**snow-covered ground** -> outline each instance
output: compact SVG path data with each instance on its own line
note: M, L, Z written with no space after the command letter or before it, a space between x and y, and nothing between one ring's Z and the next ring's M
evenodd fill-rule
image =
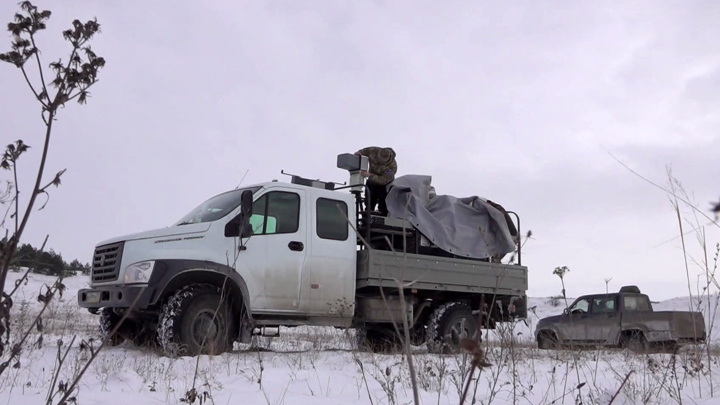
M89 367L73 396L78 404L166 404L191 403L190 392L198 393L193 403L222 404L405 404L414 402L407 359L400 355L373 354L353 351L353 332L326 328L302 328L282 329L280 338L259 338L251 347L237 345L233 352L214 357L170 358L159 355L151 349L134 347L131 343L103 349ZM491 404L617 404L720 403L720 351L701 351L683 348L677 356L665 354L639 355L620 350L540 351L532 345L532 331L539 318L560 313L564 306L554 306L550 298L530 299L531 312L526 324L505 325L487 336L487 359L493 365L475 373L466 403ZM23 347L19 364L12 363L0 377L0 404L46 404L51 387L63 386L73 380L87 362L90 352L82 347L86 344L97 346L97 318L76 305L76 291L86 285L87 277L77 276L63 280L68 290L48 308L43 317L43 342L38 344L39 334L35 329ZM432 355L418 347L412 358L416 372L420 401L424 404L458 404L469 363L468 356ZM12 336L14 340L25 330L41 307L37 299L44 285L52 285L54 278L32 274L14 296ZM686 297L656 303L656 309L687 310L690 305ZM58 359L64 356L70 346L54 385ZM20 277L20 273L10 273L8 286ZM717 342L718 333L713 329L710 342ZM60 393L49 403L58 403ZM701 308L707 312L708 305L703 301ZM710 297L712 312L716 298Z

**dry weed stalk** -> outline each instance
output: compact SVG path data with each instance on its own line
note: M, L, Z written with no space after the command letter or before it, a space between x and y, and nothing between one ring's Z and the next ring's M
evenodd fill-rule
M12 171L14 183L9 182L3 198L10 197L7 212L14 211L9 218L14 220L11 233L6 226L7 213L0 224L1 228L6 228L5 236L0 243L0 335L6 335L6 339L0 339L0 356L10 343L10 313L13 294L27 274L20 279L9 295L6 291L6 279L23 233L34 210L37 199L41 196L49 197L48 191L51 186L59 186L65 169L58 171L50 181L43 185L43 180L53 126L59 110L68 102L74 100L81 104L85 104L89 95L88 89L96 83L99 70L105 65L105 60L92 51L89 42L100 30L100 26L95 19L83 23L75 19L70 29L63 31L63 36L72 46L68 60L64 64L61 59L49 65L54 77L48 82L45 78L44 71L36 41L36 34L45 29L52 12L45 10L41 11L29 1L21 1L19 11L7 26L13 37L10 51L0 54L0 61L10 63L19 69L32 94L41 105L41 117L45 126L42 154L26 208L20 212L20 187L18 181L18 159L31 147L21 140L8 145L0 162L0 168ZM23 346L34 326L41 333L35 345L42 348L43 328L42 316L57 293L61 296L65 287L61 277L51 286L45 286L46 290L38 295L38 299L43 305L40 312L19 341L12 344L9 358L0 365L1 375L12 361L16 363L12 366L19 366L19 357ZM77 384L67 385L63 383L59 390L65 390L59 404L66 404ZM36 64L39 82L34 85L28 74L27 62ZM64 361L67 351L56 371L47 401L51 402L59 368ZM50 86L55 87L55 93L51 94ZM44 209L47 199L39 209Z
M65 393L58 402L58 405L66 405L70 399L70 395L78 385L82 377L89 367L97 357L103 348L107 345L111 338L115 335L126 320L128 316L136 306L140 298L146 289L143 287L135 298L131 305L108 335L106 336L98 347L94 349L91 342L81 342L81 348L89 348L91 355L81 370L67 388Z
M43 342L43 328L42 314L46 311L55 295L58 294L61 298L66 286L62 282L62 276L51 286L44 285L46 292L38 295L37 300L43 304L38 314L21 337L19 342L15 342L12 347L9 358L0 364L0 375L5 371L12 361L16 363L12 366L16 368L20 366L19 359L23 346L31 334L34 327L41 333L35 343L38 348L42 348ZM7 299L8 309L12 306L12 301L8 295Z
M56 358L56 364L46 400L46 405L51 405L54 398L58 393L66 394L67 390L67 384L62 381L58 384L58 379L68 354L76 339L76 336L73 336L64 353L62 352L63 342L61 339L58 343ZM57 384L57 390L55 389Z
M461 346L470 356L470 363L471 367L465 380L465 385L458 404L463 405L467 396L470 384L473 378L474 373L476 369L481 369L492 365L485 359L485 353L476 340L465 338L460 341Z
M570 315L569 307L564 280L565 275L571 270L566 266L562 266L554 268L553 274L558 276L560 278L562 286L562 295L565 302L565 308ZM571 351L578 384L577 386L578 392L578 397L580 394L580 390L585 384L585 382L580 382L581 378L579 372L578 360L576 350L571 340ZM567 386L566 384L563 391L567 391ZM573 320L571 315L570 322L574 321ZM565 381L567 385L567 376L566 376ZM567 373L567 367L566 370Z
M419 394L419 390L417 382L417 375L414 364L410 342L410 330L406 316L402 317L403 334L398 324L394 319L382 287L380 287L380 293L384 303L390 314L393 326L398 337L401 339L403 351L406 357L408 364L413 395L415 405L420 405ZM406 302L404 298L404 288L409 287L403 285L401 280L392 278L396 284L400 295L400 301L403 314L407 313ZM348 219L348 223L361 241L366 249L371 249L369 242L363 237L352 222ZM403 258L406 263L407 261L406 236L403 232ZM340 213L344 215L340 206L336 207ZM387 243L391 243L386 239ZM403 272L405 268L403 265Z

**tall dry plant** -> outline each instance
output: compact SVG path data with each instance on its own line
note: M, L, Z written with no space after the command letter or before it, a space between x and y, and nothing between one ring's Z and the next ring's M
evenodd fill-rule
M67 60L59 59L49 64L49 71L44 68L37 42L37 34L46 28L46 24L51 15L49 10L40 10L28 0L19 3L20 10L6 26L13 37L10 51L0 54L0 61L6 62L19 69L33 96L40 105L42 121L46 127L42 142L42 152L36 175L25 208L21 210L21 188L18 182L18 160L31 147L20 139L8 145L0 162L0 168L9 171L11 179L6 182L5 190L0 193L0 202L7 207L0 226L6 232L0 243L0 335L0 356L9 345L10 313L12 299L5 287L8 272L11 266L22 236L40 196L48 197L48 189L52 186L59 186L65 169L58 171L49 182L45 178L45 169L53 127L60 109L72 100L84 105L89 95L89 88L96 83L99 70L106 64L104 58L97 56L88 43L101 29L95 18L84 23L76 19L70 28L62 32L63 37L72 46ZM46 307L55 294L62 291L62 284L58 283L41 296ZM22 346L15 343L8 359L0 369L0 375L10 362L18 357ZM40 326L42 321L38 318L31 327ZM48 203L46 198L40 210Z

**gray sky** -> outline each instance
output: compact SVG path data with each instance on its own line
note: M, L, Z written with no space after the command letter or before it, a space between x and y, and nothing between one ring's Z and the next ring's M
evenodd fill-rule
M92 48L108 62L87 106L68 105L60 114L53 136L46 180L67 167L61 188L52 191L48 207L32 216L24 241L37 245L50 233L49 245L69 259L90 260L95 242L114 236L169 225L207 197L235 187L248 169L243 185L275 179L288 180L279 170L327 180L346 181L346 173L334 167L336 155L371 145L392 146L398 154L399 174L429 174L439 194L487 197L521 214L523 231L533 230L533 238L525 246L523 260L530 272L530 296L560 294L560 280L551 273L557 265L571 267L565 281L570 296L605 290L604 278L612 278L610 289L633 283L658 300L688 293L676 215L666 195L624 169L609 153L651 180L666 185L668 164L703 212L720 196L718 155L720 114L720 3L715 1L635 2L423 2L375 1L356 2L162 1L79 1L36 3L54 12L47 29L39 39L44 63L67 55L60 33L75 19L97 18L103 28ZM21 160L21 191L30 189L31 169L39 159L43 129L39 109L14 66L0 64L0 144L20 138L35 148ZM12 1L0 2L0 21L7 22L18 8ZM706 228L710 261L720 234L713 224ZM694 233L685 242L698 260L702 254ZM691 262L689 272L694 291L699 268ZM10 34L2 34L1 51L9 50ZM694 221L691 211L685 208L682 215Z

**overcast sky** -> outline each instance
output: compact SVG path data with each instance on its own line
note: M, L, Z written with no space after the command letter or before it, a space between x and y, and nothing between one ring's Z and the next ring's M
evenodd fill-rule
M68 54L60 34L75 19L97 18L103 29L92 48L108 62L86 106L70 105L61 111L53 135L45 180L67 167L61 188L53 189L46 208L33 216L23 240L38 246L49 233L49 245L68 260L90 261L95 243L110 237L170 225L207 197L235 187L247 171L243 184L289 179L279 171L342 182L348 173L335 168L336 155L370 145L391 146L396 150L400 174L430 174L438 194L487 197L522 215L522 230L534 232L524 249L523 263L529 267L530 296L557 295L562 288L552 269L566 264L571 270L565 279L570 296L603 291L608 277L611 290L632 283L659 300L689 293L676 216L667 196L622 167L610 154L653 181L666 186L668 165L704 213L720 195L720 110L720 1L585 2L215 1L37 1L38 7L54 11L47 30L38 38L44 64ZM17 69L6 63L0 66L0 144L22 139L33 147L20 163L24 206L45 133L38 108ZM17 8L12 0L0 2L0 21L8 22ZM720 239L717 225L706 226L710 257ZM698 260L702 252L693 232L685 242ZM692 290L697 286L698 266L690 263ZM9 50L10 35L1 34L0 51ZM682 215L695 222L686 206Z

